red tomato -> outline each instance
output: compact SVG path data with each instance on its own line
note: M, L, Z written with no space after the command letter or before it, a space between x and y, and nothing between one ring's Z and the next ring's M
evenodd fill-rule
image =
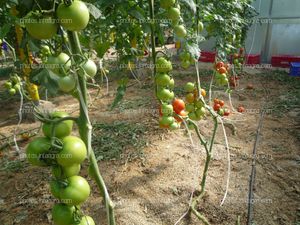
M225 103L223 102L225 101L220 100L219 103L221 107L223 107Z
M217 103L218 104L213 105L215 106L213 107L215 111L219 111L221 107L221 105Z
M220 67L218 70L219 73L221 74L225 73L226 75L227 71L225 67Z
M215 67L217 70L222 67L224 67L224 63L222 62L218 62L215 66Z
M231 112L230 111L229 109L225 109L224 112L224 116L229 116Z
M185 109L185 104L183 100L181 99L175 99L172 104L175 112L178 114L183 110Z

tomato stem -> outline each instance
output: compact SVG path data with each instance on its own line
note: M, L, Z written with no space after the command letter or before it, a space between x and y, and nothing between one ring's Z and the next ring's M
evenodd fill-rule
M85 77L78 75L79 95L78 99L80 104L80 115L78 119L78 124L80 136L86 145L89 151L89 157L90 165L94 175L95 180L99 189L100 189L102 195L107 209L107 216L109 225L115 225L114 206L110 198L104 181L99 170L96 157L91 147L91 138L92 126L90 122L87 110L87 90ZM81 57L77 55L82 53L81 48L77 32L68 31L68 35L72 52L74 56L75 63L79 63L81 61Z

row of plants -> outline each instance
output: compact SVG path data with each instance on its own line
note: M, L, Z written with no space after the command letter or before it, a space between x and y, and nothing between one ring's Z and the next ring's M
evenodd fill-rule
M211 97L213 85L209 90L202 89L198 65L200 54L199 43L212 36L216 38L216 48L217 54L212 81L216 80L217 86L226 87L225 91L230 92L230 83L236 81L236 69L241 69L244 57L244 42L250 23L244 19L253 17L251 0L238 1L234 0L176 1L177 0L144 1L132 0L128 2L121 2L109 0L83 2L79 0L47 1L38 0L34 1L7 1L0 14L4 25L1 29L0 38L19 53L15 59L15 67L11 68L11 75L5 86L11 94L19 93L36 104L36 116L43 124L43 137L35 138L26 149L28 161L37 166L47 166L52 168L53 179L50 184L50 192L61 201L53 207L52 214L54 223L58 225L85 224L95 224L92 218L83 213L80 206L88 197L91 191L88 182L78 175L83 161L89 159L89 175L96 183L104 200L109 225L116 224L113 205L98 167L97 161L91 145L92 129L88 111L88 96L87 82L94 82L95 75L107 73L102 64L96 65L91 58L92 52L96 52L99 59L103 62L105 54L113 47L119 64L126 64L142 58L149 53L153 70L153 79L155 94L160 104L159 127L176 130L183 124L189 130L194 130L200 142L206 150L206 159L200 183L200 192L194 196L189 211L205 224L209 224L209 220L199 212L197 207L206 190L206 180L212 155L214 141L219 122L223 124L223 118L230 115L230 110L225 107L224 101L215 98L213 107L211 98L207 99L207 91ZM173 74L173 59L166 50L156 51L156 45L165 46L165 31L171 31L176 42L182 43L179 51L180 65L185 70L195 65L195 79L187 83L184 88L186 94L185 99L174 95L175 82ZM38 108L38 86L40 90L46 89L51 94L63 93L70 95L78 101L80 112L79 117L72 117L62 112L45 113ZM210 116L214 125L212 137L203 137L197 122ZM118 91L124 95L126 83L122 74ZM78 128L80 137L70 136L74 121ZM207 38L203 33L204 27L207 32Z

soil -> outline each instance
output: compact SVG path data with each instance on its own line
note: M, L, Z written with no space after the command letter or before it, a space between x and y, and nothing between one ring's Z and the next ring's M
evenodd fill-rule
M117 225L173 225L188 209L191 194L199 189L205 160L205 151L192 131L193 145L185 129L170 132L158 128L157 102L154 98L149 79L141 79L145 88L140 88L138 83L131 80L124 100L134 100L138 97L147 99L147 105L141 107L112 114L107 109L113 100L117 84L114 80L110 82L110 93L105 96L105 90L101 91L101 97L94 101L90 112L92 121L113 122L118 120L142 123L149 128L147 135L147 146L142 150L145 156L131 160L121 160L99 161L99 166L116 208ZM228 165L227 152L224 145L224 136L220 125L218 130L206 186L207 192L198 205L199 211L206 216L212 225L234 225L240 216L240 224L246 224L248 202L249 182L252 166L252 153L262 106L269 107L274 99L284 95L289 86L277 80L259 76L264 70L255 73L246 73L240 81L240 85L232 95L232 101L235 109L242 104L246 109L246 113L233 112L227 120L235 126L237 131L236 135L232 134L231 125L226 127L230 147L231 163L230 181L227 198L222 206L219 206L225 194ZM264 117L257 150L256 173L253 206L253 225L295 225L300 223L300 180L299 132L299 107L279 117L273 109L269 109ZM30 166L23 157L20 161L15 155L14 145L1 151L0 165L9 165L13 162L21 162L17 169L0 169L0 225L22 224L31 225L42 225L51 224L51 208L56 200L49 193L48 182L51 178L49 169ZM87 178L93 190L89 199L82 207L83 211L94 218L97 225L107 224L102 200L95 184L87 175L87 163L85 163L80 175ZM14 99L10 101L1 102L0 120L0 134L7 136L12 134L17 123L16 113L20 103ZM51 98L57 109L66 111L73 115L78 114L76 101L67 95L59 97ZM183 86L185 82L192 81L191 71L185 72L177 70L175 76L177 84ZM208 137L212 131L212 121L209 117L199 122L202 134ZM23 121L18 130L23 131L38 127L40 122ZM178 224L198 225L203 224L193 215L182 220ZM214 92L214 96L224 99L229 107L227 95ZM20 152L24 153L27 140L20 143ZM128 155L133 151L129 145L123 154ZM254 89L249 91L246 87L250 83L254 85ZM91 96L95 96L96 90L91 88ZM203 75L203 80L208 82L209 78Z

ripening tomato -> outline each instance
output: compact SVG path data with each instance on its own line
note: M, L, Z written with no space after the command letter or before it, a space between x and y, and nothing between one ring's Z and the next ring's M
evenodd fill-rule
M195 97L193 93L188 93L186 96L186 101L189 103L193 103L195 101Z
M218 111L218 113L220 116L224 116L224 109L220 108Z
M173 106L174 111L178 114L183 110L185 109L185 104L183 100L182 99L178 99L176 98L173 102L172 104Z
M64 167L72 166L74 164L80 164L83 162L87 155L87 150L85 144L80 138L73 136L68 136L64 138L63 137L62 143L63 141L63 147L61 151L57 154L57 160L58 164Z
M230 111L229 109L224 109L224 116L229 116L231 112Z
M233 58L236 59L238 59L240 57L239 54L235 53L234 55L233 53Z
M74 219L75 207L73 206L69 206L65 204L61 203L57 204L55 204L52 209L52 218L54 222L55 225L69 225L74 223Z
M82 203L89 197L90 193L90 187L87 181L83 177L79 176L73 176L66 179L67 185L66 187L62 187L60 193L61 201L68 205L78 205Z
M73 125L73 121L71 120L66 120L57 124L53 124L54 132L54 137L61 138L68 136L72 131ZM42 127L42 130L45 136L50 137L52 137L52 124L50 123L44 123ZM57 111L50 114L50 118L53 119L58 119L70 116L66 113Z
M74 0L70 6L68 6L63 3L59 4L59 5L56 11L57 15L57 16L60 21L61 26L70 31L79 31L84 29L87 25L89 21L89 11L87 7L84 2L77 0L75 2Z

